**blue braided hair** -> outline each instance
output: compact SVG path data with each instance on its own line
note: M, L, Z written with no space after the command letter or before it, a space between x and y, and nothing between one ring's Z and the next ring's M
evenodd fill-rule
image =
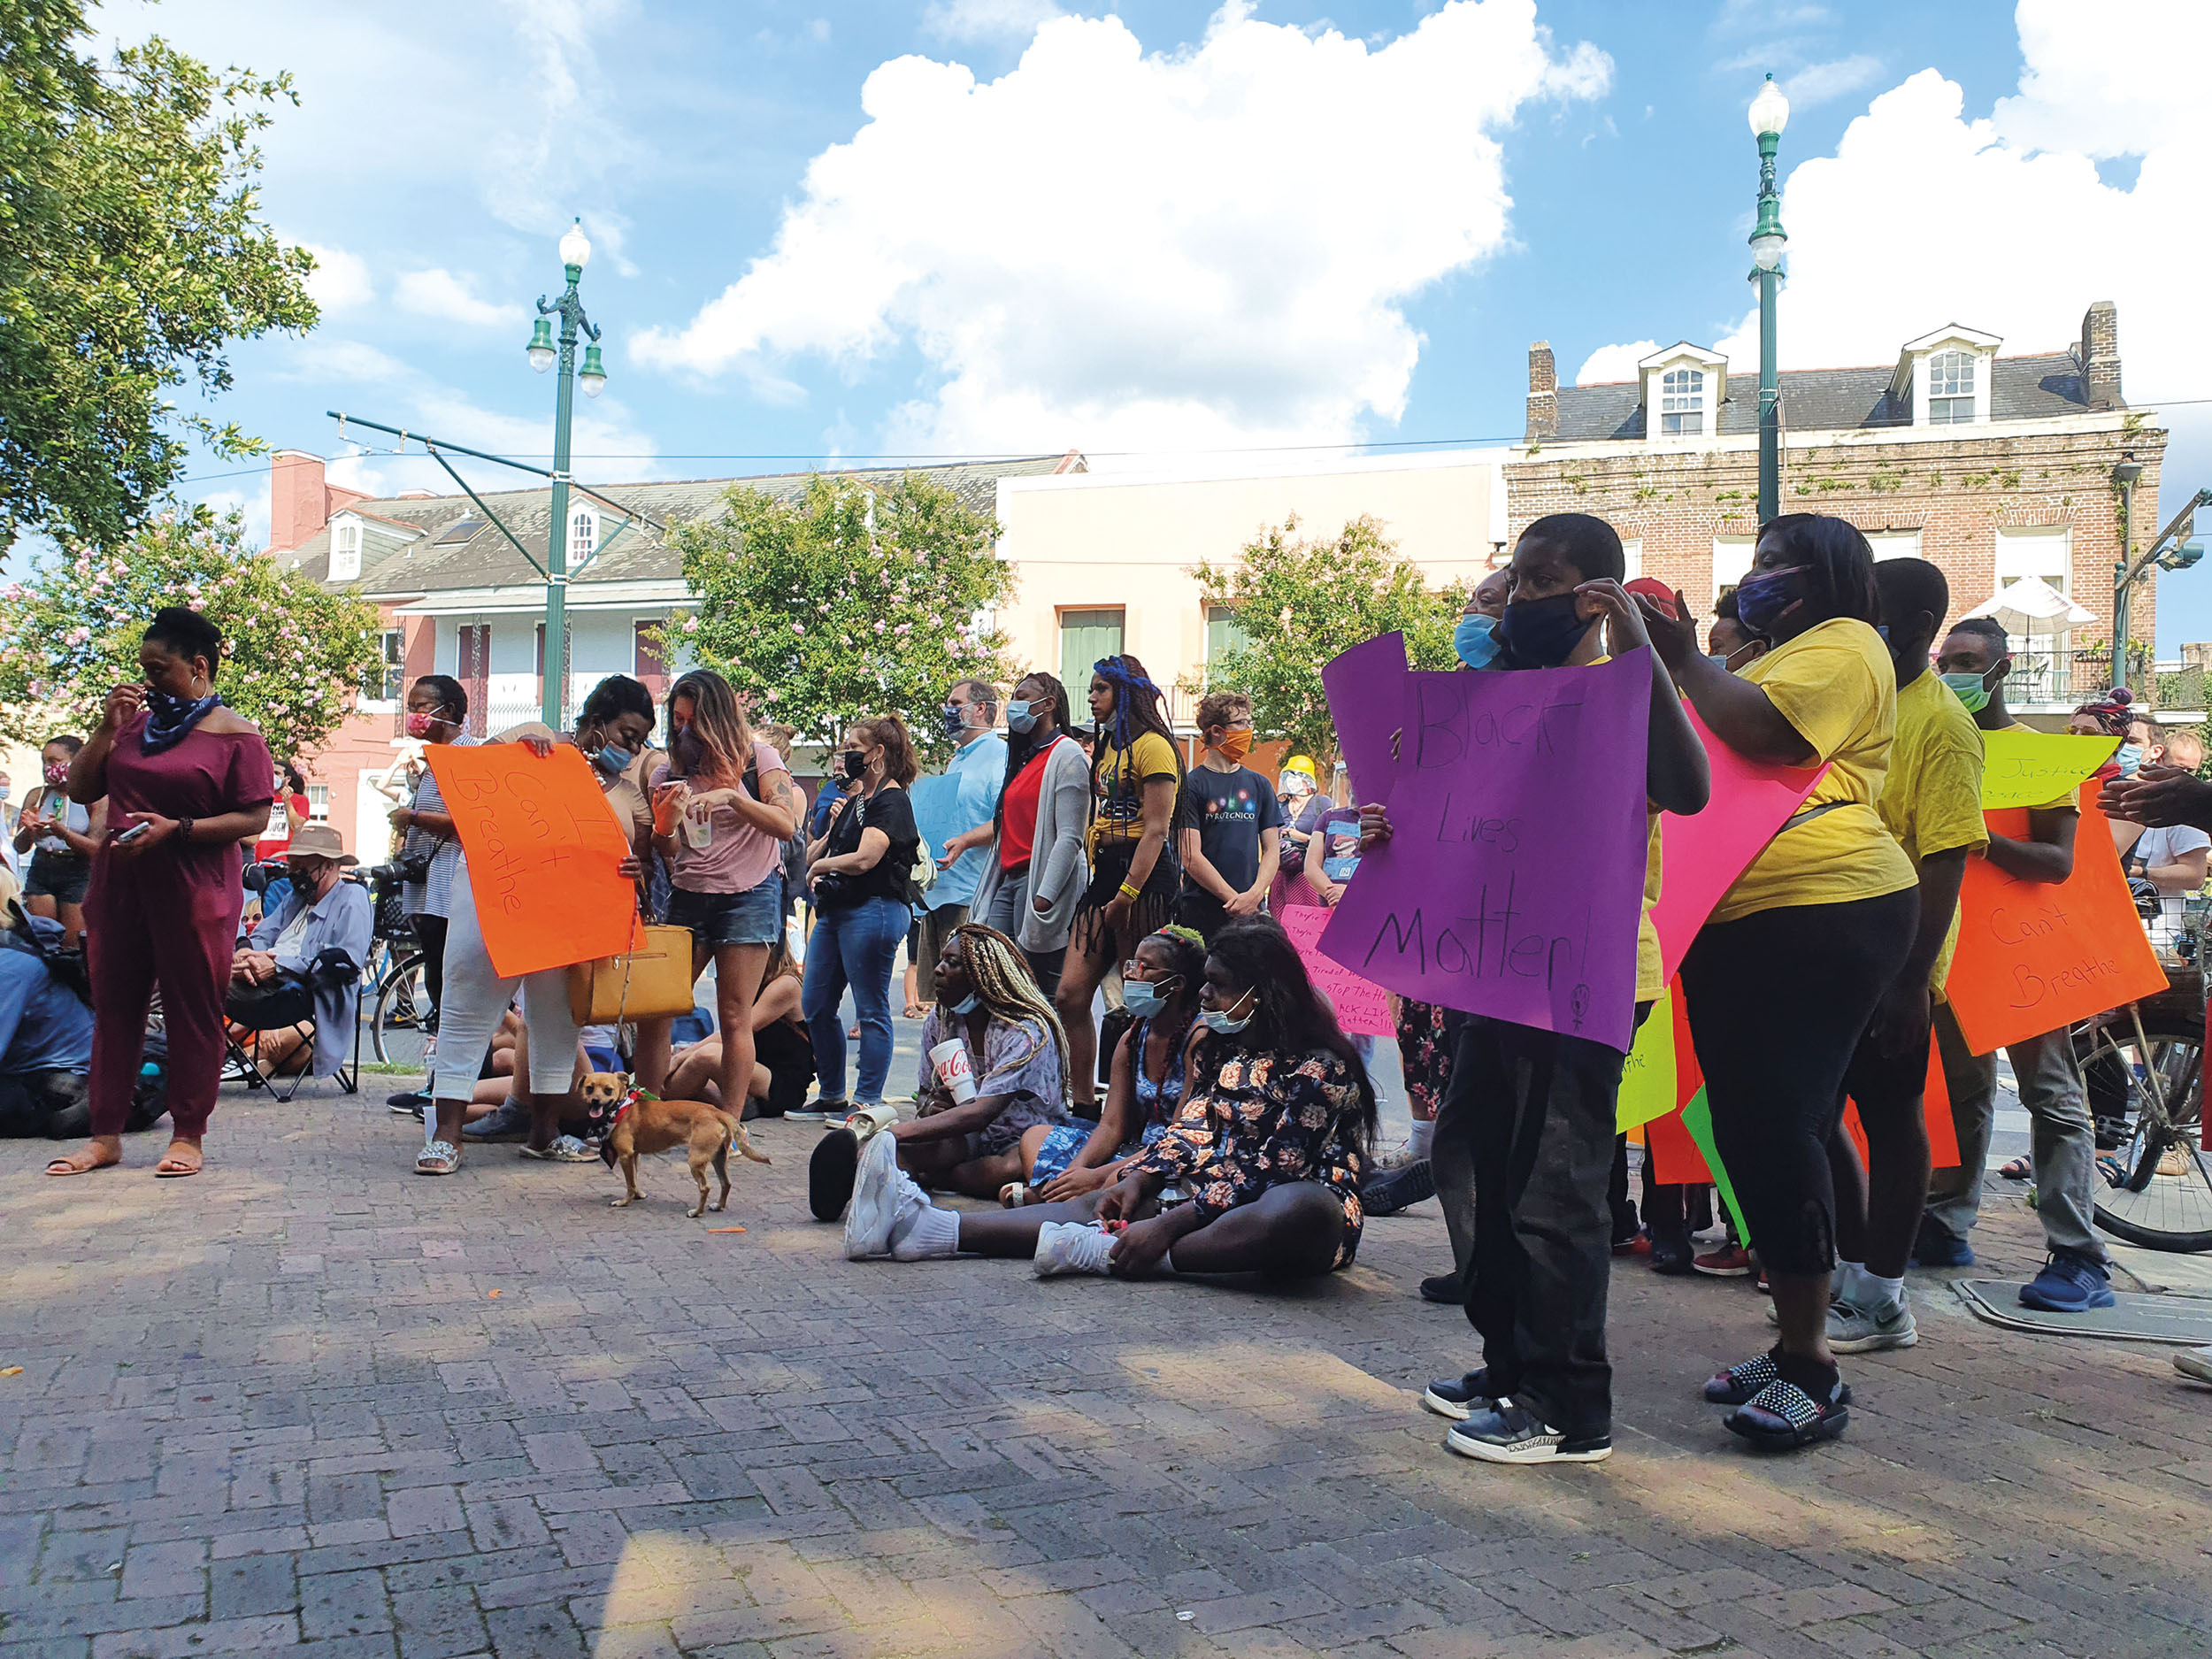
M1116 695L1110 733L1102 724L1094 729L1092 764L1094 803L1097 796L1096 779L1108 744L1126 756L1136 737L1145 730L1157 733L1175 750L1174 735L1163 710L1164 694L1149 677L1141 661L1129 654L1098 658L1093 665L1094 675L1105 680ZM1120 776L1124 794L1134 795L1139 790L1131 765L1125 763ZM1182 758L1176 753L1179 785Z

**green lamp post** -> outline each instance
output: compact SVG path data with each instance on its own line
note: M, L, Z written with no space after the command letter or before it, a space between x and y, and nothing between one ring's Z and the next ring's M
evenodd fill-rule
M1779 427L1776 305L1786 235L1779 220L1775 158L1790 110L1786 98L1770 74L1748 109L1748 119L1762 160L1756 223L1749 239L1755 266L1752 277L1758 286L1760 317L1759 463L1757 518L1762 526L1778 516L1779 485Z
M544 660L541 717L547 726L559 732L565 724L567 672L565 591L568 580L570 465L574 387L580 383L588 396L598 396L606 380L599 342L601 331L586 318L578 286L591 250L578 219L558 244L567 284L557 302L538 299L539 314L526 351L533 370L542 373L558 364L550 518L547 549ZM575 364L579 332L589 338L580 372ZM560 319L557 348L550 319Z

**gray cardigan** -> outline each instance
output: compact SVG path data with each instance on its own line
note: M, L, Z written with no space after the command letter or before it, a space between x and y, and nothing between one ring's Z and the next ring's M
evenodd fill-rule
M1064 948L1070 938L1076 905L1090 878L1084 846L1089 812L1090 782L1089 764L1079 745L1064 733L1047 756L1031 858L1022 892L1017 942L1026 950L1043 952ZM1004 876L994 839L970 906L971 916L986 915ZM1033 903L1040 895L1049 899L1050 909L1041 915Z

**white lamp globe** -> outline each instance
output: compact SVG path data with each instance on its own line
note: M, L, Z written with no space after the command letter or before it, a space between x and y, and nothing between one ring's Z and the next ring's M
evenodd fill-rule
M588 264L591 250L590 243L581 230L580 217L560 241L559 252L564 265L581 268Z
M1755 136L1778 135L1785 130L1789 112L1787 99L1770 73L1748 109L1747 117L1750 128Z

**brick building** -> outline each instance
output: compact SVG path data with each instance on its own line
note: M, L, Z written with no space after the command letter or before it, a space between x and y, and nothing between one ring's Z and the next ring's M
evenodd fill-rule
M1902 344L1893 365L1782 372L1780 511L1836 513L1861 526L1880 557L1924 557L1946 571L1955 617L1981 605L2012 580L2037 576L2093 614L2095 621L2050 641L2016 669L2017 710L2055 714L2111 682L2112 573L2121 549L2120 495L2111 473L2124 457L2144 468L2135 494L2137 547L2152 537L2165 434L2124 404L2115 307L2101 300L2086 311L2079 340L2059 350L2008 357L1999 338L1955 323ZM1642 359L1634 381L1561 387L1548 343L1531 347L1525 439L1505 465L1509 532L1549 511L1593 511L1617 526L1628 549L1631 574L1651 575L1683 590L1701 611L1747 570L1755 537L1758 450L1756 372L1732 375L1725 357L1685 341ZM2144 651L2154 635L2154 587L2146 580L2131 601L2131 636Z

